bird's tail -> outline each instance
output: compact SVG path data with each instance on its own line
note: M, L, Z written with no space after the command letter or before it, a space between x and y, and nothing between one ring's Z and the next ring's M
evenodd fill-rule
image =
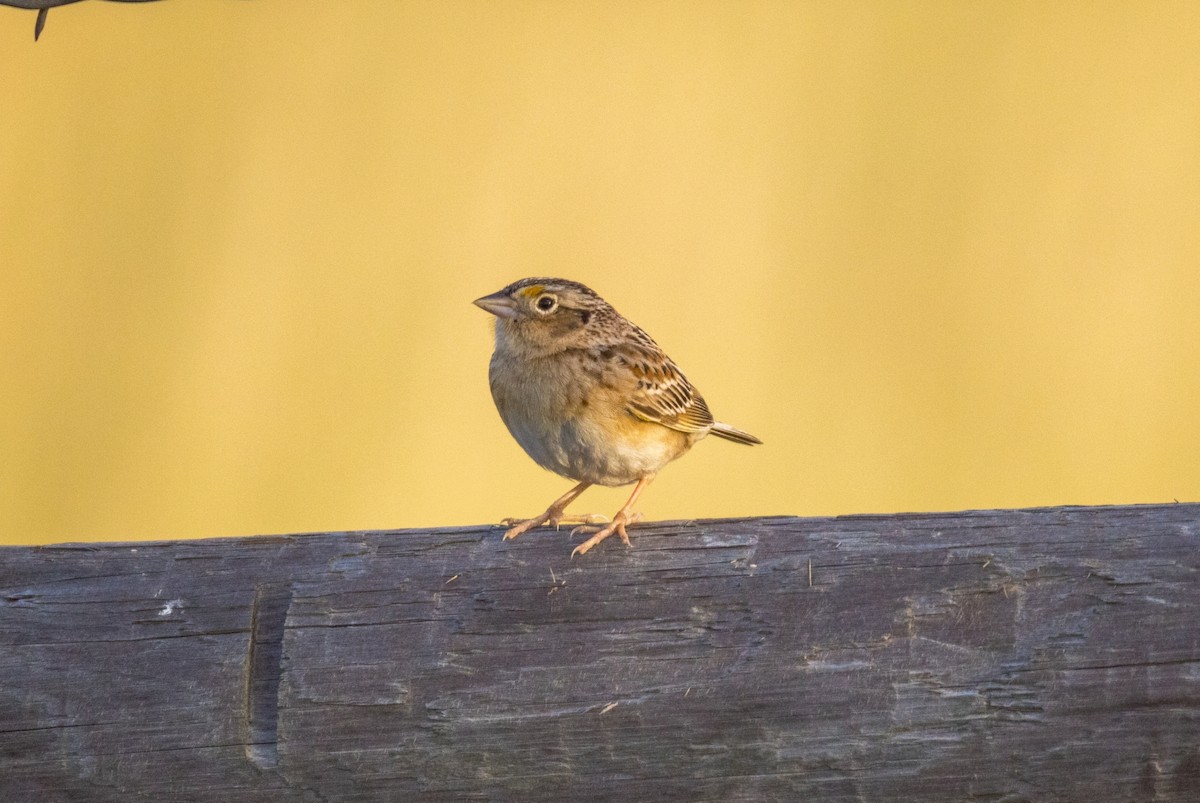
M751 445L762 444L762 441L750 434L724 423L718 422L714 422L709 431L712 434L727 440L746 445Z

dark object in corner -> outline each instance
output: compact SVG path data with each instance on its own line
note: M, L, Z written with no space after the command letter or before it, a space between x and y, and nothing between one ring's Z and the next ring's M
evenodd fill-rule
M0 0L0 5L6 5L12 7L31 10L35 9L39 12L36 17L34 35L35 41L39 40L40 36L44 29L49 9L78 2L82 0ZM111 2L153 2L157 0L107 0Z

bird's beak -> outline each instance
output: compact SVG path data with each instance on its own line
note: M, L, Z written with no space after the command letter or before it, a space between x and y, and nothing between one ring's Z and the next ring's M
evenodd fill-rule
M518 311L516 303L506 294L501 291L475 300L473 303L488 312L500 318L512 319L517 317Z

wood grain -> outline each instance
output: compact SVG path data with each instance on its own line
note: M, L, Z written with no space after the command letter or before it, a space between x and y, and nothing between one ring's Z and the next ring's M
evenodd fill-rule
M1113 801L1200 801L1200 504L807 519L785 518L661 523L634 527L632 551L613 541L571 561L568 531L539 530L507 543L487 527L147 543L3 548L0 554L0 799L7 801L546 800Z

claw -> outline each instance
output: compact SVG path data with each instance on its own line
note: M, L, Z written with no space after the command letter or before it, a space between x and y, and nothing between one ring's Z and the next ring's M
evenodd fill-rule
M549 523L557 528L561 523L574 524L578 523L581 526L601 524L608 524L610 520L606 515L595 513L589 513L567 516L563 516L556 519L551 519Z
M575 515L565 515L560 512L548 511L542 515L530 519L506 518L500 523L508 528L502 540L511 540L532 529L545 525L557 528L564 523L570 524L581 523L581 526L608 522L608 517L594 513Z
M515 519L509 519L502 523L506 525L511 524L506 531L502 540L509 540L514 539L523 533L538 526L544 522L543 517L535 517L537 518L523 520Z
M632 513L626 514L622 511L617 514L613 521L600 528L594 528L586 525L582 525L574 529L571 534L573 536L581 532L595 532L590 538L573 549L571 556L586 554L592 548L613 534L616 533L627 547L632 546L625 526L639 522L643 516L639 513Z
M529 519L506 518L501 523L508 528L502 540L511 540L529 530L547 523L556 527L560 522L568 520L572 517L564 517L564 508L589 487L590 483L586 482L581 482L549 506L545 512L536 517Z
M503 540L511 540L531 529L547 524L556 528L563 523L582 523L571 531L572 536L581 532L595 532L592 536L573 550L570 555L583 554L615 532L627 547L631 546L626 527L642 519L641 513L632 512L631 508L654 475L650 474L639 479L627 502L617 513L610 522L601 514L564 515L565 508L590 486L589 482L583 481L554 502L543 514L530 519L505 518L501 524L508 527ZM601 528L592 526L606 522Z

